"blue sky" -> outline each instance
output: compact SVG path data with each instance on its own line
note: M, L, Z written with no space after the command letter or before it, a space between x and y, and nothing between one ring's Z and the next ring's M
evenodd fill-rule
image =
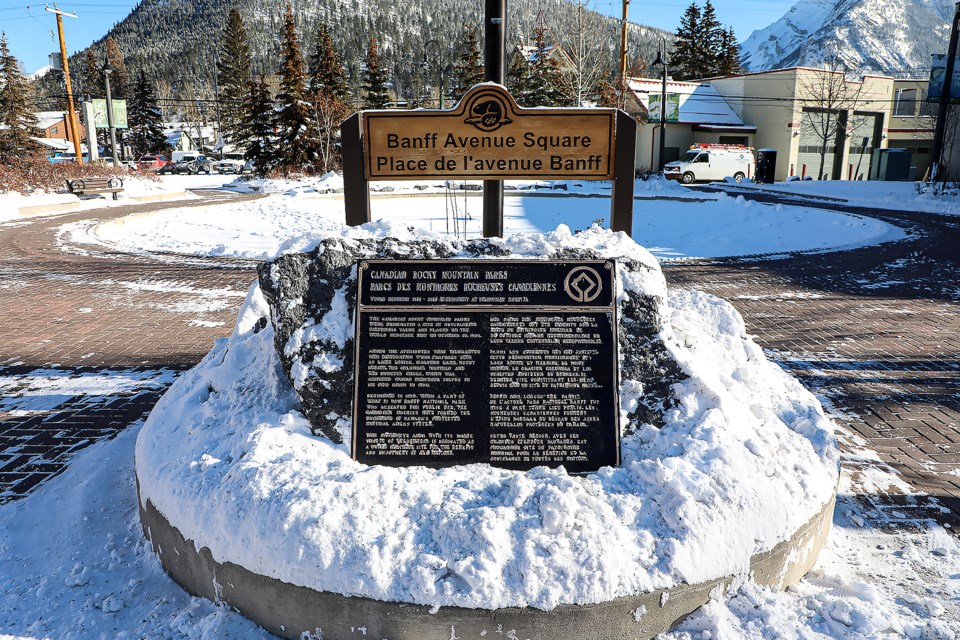
M0 31L6 32L10 48L23 64L27 72L32 72L47 64L48 54L59 50L54 15L44 11L43 3L33 4L37 0L0 0ZM104 35L113 25L128 14L138 0L63 0L57 4L61 9L77 13L78 19L64 18L67 48L71 54L84 48ZM764 27L780 18L797 0L714 0L720 22L733 27L741 40L747 37L753 30ZM681 15L691 0L631 0L629 12L631 21L672 30L677 27ZM592 7L601 12L619 17L622 7L620 0L593 0Z

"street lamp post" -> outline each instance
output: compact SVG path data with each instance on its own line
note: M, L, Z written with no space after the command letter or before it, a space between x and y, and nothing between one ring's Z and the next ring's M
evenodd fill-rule
M656 60L652 64L652 66L662 65L662 85L660 105L660 132L659 147L658 166L660 171L664 170L665 138L667 86L668 62L666 58L666 50L665 39L661 38L661 43Z
M119 166L118 164L116 138L113 114L113 108L110 81L110 75L114 72L114 68L110 65L109 60L106 60L103 69L105 81L107 117L111 146L112 161L115 168Z
M429 65L427 59L427 50L430 45L436 45L437 51L437 59L439 67L439 108L444 109L444 69L442 55L442 48L440 42L434 38L424 43L424 63L429 69Z

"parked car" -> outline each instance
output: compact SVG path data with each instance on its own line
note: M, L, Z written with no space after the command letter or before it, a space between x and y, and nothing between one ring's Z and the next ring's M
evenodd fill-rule
M231 153L225 155L223 159L212 162L213 167L218 173L225 174L238 174L242 172L245 162L242 154Z
M740 145L712 144L695 144L677 161L669 162L664 165L664 176L669 179L678 180L684 184L690 184L696 181L705 181L722 180L727 177L731 177L738 182L753 177L755 173L755 160L752 147Z
M160 169L160 174L197 174L201 173L210 174L212 166L210 160L204 156L199 155L197 156L185 156L179 161L175 163L166 165Z
M144 155L137 161L137 169L141 171L158 171L169 163L164 155Z

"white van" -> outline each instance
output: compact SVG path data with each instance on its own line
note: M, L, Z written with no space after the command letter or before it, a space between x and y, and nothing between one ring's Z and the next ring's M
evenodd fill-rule
M713 181L731 177L738 182L752 178L755 172L755 159L752 147L740 145L710 144L695 144L677 161L666 163L664 167L665 178L678 180L684 184L690 184L696 181Z

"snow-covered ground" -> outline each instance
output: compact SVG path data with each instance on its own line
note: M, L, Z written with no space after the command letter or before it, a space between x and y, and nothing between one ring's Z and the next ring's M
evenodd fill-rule
M23 219L20 209L26 207L41 207L39 211L29 213L29 215L50 215L60 213L54 209L58 205L76 205L66 212L71 212L135 204L139 199L146 198L164 197L188 199L196 197L185 190L190 189L215 189L233 181L236 176L212 174L213 175L178 175L158 176L159 180L146 179L133 175L124 178L123 190L115 202L109 194L89 196L81 199L72 194L38 192L28 195L12 192L0 192L0 222Z
M855 181L806 181L796 180L766 185L749 183L735 184L725 183L724 187L736 192L755 190L768 190L781 194L792 194L804 196L835 198L851 205L882 209L910 211L951 215L960 215L960 193L956 188L942 194L937 192L937 185L907 182Z
M735 195L696 193L669 181L638 181L632 237L659 258L716 257L807 250L825 250L874 244L903 238L903 231L882 221L806 207L758 204ZM285 244L298 238L340 235L343 221L342 195L323 193L342 184L336 179L313 182L257 181L237 184L236 188L271 193L267 199L199 208L168 209L151 216L114 221L95 226L85 222L74 226L75 239L101 242L129 251L157 251L264 259L274 256ZM482 199L475 192L467 196L463 190L449 198L443 191L442 183L377 183L375 187L389 186L406 193L399 195L382 193L372 198L372 217L442 235L476 238L482 236ZM504 234L551 231L562 223L574 230L609 224L609 192L597 183L566 183L567 190L509 190L505 198Z
M138 638L164 640L273 637L228 608L189 596L166 576L140 530L133 467L134 445L141 426L135 424L113 439L90 447L77 456L68 470L23 500L0 507L0 638L72 640ZM771 640L861 640L910 638L932 640L952 638L959 632L960 550L955 537L936 525L923 521L908 529L881 529L872 514L856 498L858 494L874 493L903 484L891 469L877 462L868 487L854 480L847 463L870 459L871 453L862 451L855 460L844 460L834 526L816 568L801 583L782 594L747 583L730 595L717 598L661 640L739 640L747 638Z
M67 471L22 500L0 507L0 638L266 638L273 637L225 607L188 596L164 574L139 529L133 470L134 444L141 427L136 424L111 441L94 445L77 456ZM858 496L882 495L890 486L908 494L910 490L874 453L862 450L845 458L833 531L814 571L800 584L781 594L746 582L733 593L718 596L663 640L764 638L787 639L955 638L960 632L960 546L954 536L930 521L913 522L910 529L882 527ZM232 209L233 223L214 206L96 228L96 237L136 250L169 250L218 255L268 256L297 245L297 236L342 230L324 207L340 201L301 184L284 185L277 196ZM797 215L808 226L807 209L751 206L735 197L711 197L701 203L641 199L654 196L701 197L674 185L653 185L649 191L637 191L635 237L642 245L657 237L640 224L661 210L669 228L671 218L690 212L685 225L677 223L666 241L655 243L661 256L728 255L699 249L717 243L753 247L750 253L787 250L776 243L800 229L796 226L764 231L775 214ZM553 229L560 221L573 228L589 226L595 211L607 213L607 202L585 198L510 198L506 201L531 202L533 214L508 209L508 231ZM863 244L896 238L899 231L881 227L871 237L845 218L848 222L822 224L833 246ZM385 206L392 216L408 202L411 216L424 211L425 198L374 199L374 213ZM425 227L444 233L447 220L444 207L430 212ZM712 236L713 241L683 243L669 239L682 234ZM904 193L881 206L913 209ZM736 236L738 226L751 227L764 242ZM74 227L72 232L92 239L92 227ZM56 379L42 385L46 394L57 395ZM859 196L877 203L883 197L874 192ZM940 199L936 206L954 207L956 200ZM466 199L472 211L479 211L479 199ZM837 197L836 192L813 190L814 194ZM792 183L775 185L778 190L794 188ZM0 195L0 217L3 213L6 195ZM711 217L722 220L709 232ZM871 469L866 481L862 474L865 463ZM102 394L127 392L108 388Z

